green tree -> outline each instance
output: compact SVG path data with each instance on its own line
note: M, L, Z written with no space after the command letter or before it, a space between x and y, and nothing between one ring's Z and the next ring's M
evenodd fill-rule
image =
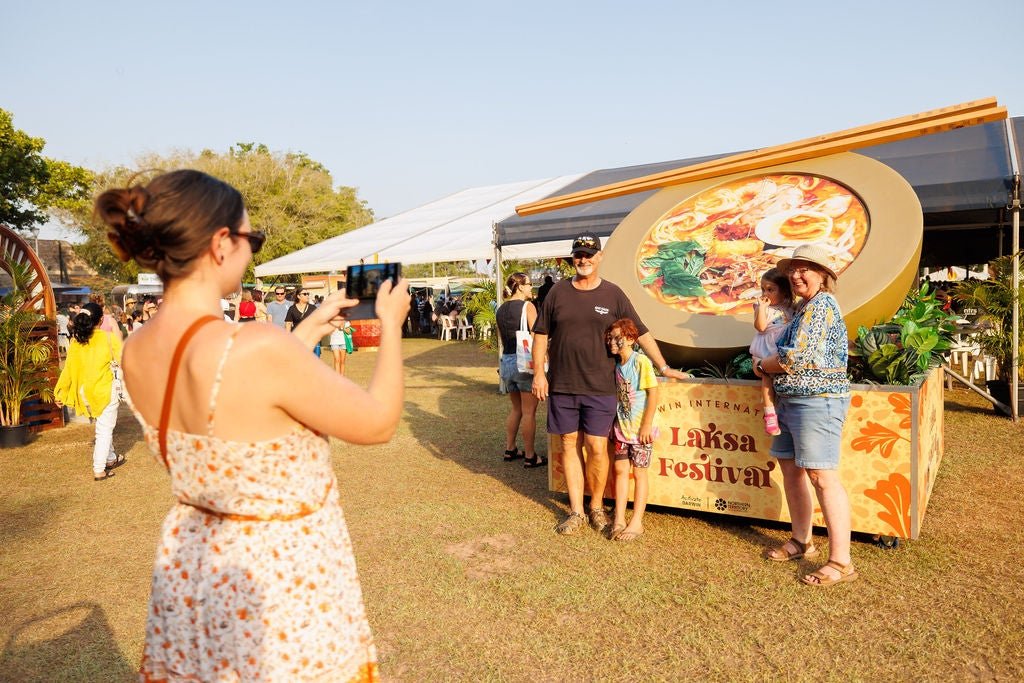
M0 108L0 222L22 231L47 221L47 210L68 208L88 196L93 177L89 170L61 161L45 157L41 154L46 142L43 138L30 136L25 132L14 127L12 113Z
M97 174L93 189L93 196L107 189L133 183L144 183L157 172L183 168L191 168L203 171L230 183L243 194L253 229L266 231L267 240L253 264L265 262L372 222L373 212L352 187L335 187L332 177L325 167L303 153L272 152L266 145L248 142L235 144L222 154L206 149L199 153L179 152L164 156L152 155L138 159L133 168L116 167ZM87 239L86 244L76 249L97 271L123 281L133 281L138 274L134 263L123 264L116 259L108 246L105 227L93 218L91 200L68 208L64 213L65 221L82 230ZM251 267L245 278L252 279Z

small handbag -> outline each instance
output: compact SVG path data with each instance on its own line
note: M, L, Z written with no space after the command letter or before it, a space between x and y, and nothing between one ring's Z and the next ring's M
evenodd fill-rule
M117 396L120 401L124 401L123 376L122 369L118 361L115 361L112 346L111 333L107 331L108 342L108 346L110 353L110 367L113 377L113 386L115 387Z
M516 358L517 370L522 373L534 374L532 352L532 335L528 328L527 321L527 317L526 302L524 301L521 315L520 326L516 333Z

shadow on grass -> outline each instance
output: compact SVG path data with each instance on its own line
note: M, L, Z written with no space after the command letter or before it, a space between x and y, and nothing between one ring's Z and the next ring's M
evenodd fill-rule
M12 681L128 681L134 679L135 671L118 647L107 617L98 604L90 602L79 602L55 610L20 624L9 637L0 656L0 679ZM55 632L59 635L37 639L36 634L51 634Z
M17 542L37 535L40 530L47 528L56 517L58 512L63 505L62 497L54 496L33 499L16 508L2 507L2 522L0 522L0 547L8 547Z
M482 354L462 342L444 345L406 359L405 364L412 377L407 379L407 388L431 388L441 391L438 400L441 417L407 402L404 408L404 419L419 442L435 457L455 462L469 471L490 476L519 494L544 506L551 511L553 524L564 516L566 497L562 494L548 491L545 468L525 469L521 460L505 463L501 456L504 449L504 421L510 406L508 398L498 394L497 357ZM541 404L537 411L536 451L540 454L546 454L547 435L545 431L546 404ZM483 381L464 375L465 369L481 369L493 374L493 381Z

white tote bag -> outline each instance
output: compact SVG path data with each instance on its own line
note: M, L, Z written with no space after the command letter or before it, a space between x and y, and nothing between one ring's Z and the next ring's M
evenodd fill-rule
M516 355L517 371L524 373L533 374L534 370L532 356L532 335L528 328L527 321L527 317L526 302L523 303L521 317L520 326L516 333Z

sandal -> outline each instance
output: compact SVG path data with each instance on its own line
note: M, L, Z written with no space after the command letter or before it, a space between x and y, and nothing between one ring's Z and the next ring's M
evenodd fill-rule
M109 463L105 467L105 471L108 472L126 463L127 459L125 455L117 455L114 461Z
M107 470L101 475L96 475L94 472L94 481L102 481L111 478L116 475L114 472Z
M506 462L511 462L517 459L525 457L525 453L520 453L517 448L512 448L514 449L505 450L503 460Z
M562 522L555 526L555 530L558 534L565 535L574 535L586 522L586 518L582 514L575 512L571 512L567 518Z
M775 562L785 562L807 558L816 557L819 553L818 549L814 547L812 539L805 543L799 541L792 537L780 546L766 549L762 555L763 558ZM791 553L785 550L786 544L792 544L797 550Z
M608 535L609 540L615 540L616 535L623 531L627 527L623 524L619 524L610 528L607 535Z
M631 542L637 540L643 535L643 531L637 532L623 530L613 537L613 541L624 542Z
M855 581L859 576L852 563L844 564L831 560L813 573L806 575L802 578L802 582L808 585L814 586L825 587L839 583ZM833 577L821 571L826 567L830 567L836 570L839 576Z
M608 527L612 525L604 509L602 508L594 508L589 510L587 515L591 528L599 533L605 532Z
M548 462L547 457L536 455L532 458L526 458L523 467L528 469L540 467L547 466Z

